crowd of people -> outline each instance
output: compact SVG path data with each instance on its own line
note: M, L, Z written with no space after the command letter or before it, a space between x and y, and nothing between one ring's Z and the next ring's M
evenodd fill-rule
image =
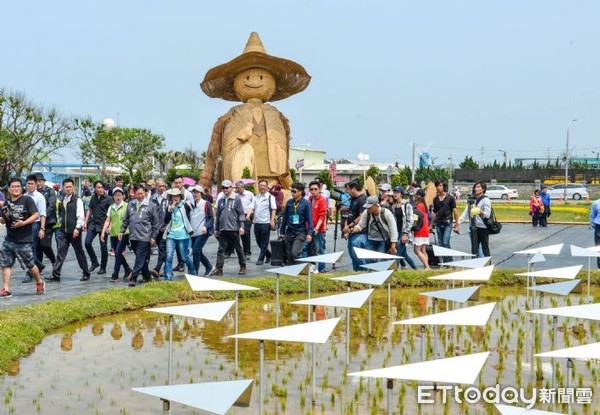
M327 228L333 210L340 214L340 231L346 240L354 271L361 271L366 260L358 258L353 248L362 248L401 256L399 263L402 268L418 268L407 248L411 245L424 270L429 269L432 257L430 237L440 246L450 248L451 232L460 233L460 222L468 222L472 254L490 257L488 221L492 213L492 203L486 195L486 184L480 180L474 184L464 212L459 217L456 201L443 181L434 182L436 193L428 206L425 191L414 184L409 188L381 184L378 195L368 195L360 181L351 181L345 185L345 193L333 196L319 178L311 181L306 189L303 183L293 183L287 196L278 185L270 188L266 180L258 180L256 195L247 188L247 181L223 181L214 200L210 190L198 185L186 187L182 176L176 176L169 185L162 178L125 187L122 176L109 185L97 180L88 192L76 193L74 179L66 178L58 189L47 186L43 173L27 175L24 189L20 179L14 177L8 184L6 196L0 195L2 214L0 221L6 225L6 234L0 254L4 285L0 293L1 298L11 297L10 286L12 269L17 259L26 272L23 283L35 283L35 293L44 294L46 283L60 283L62 268L71 246L81 272L81 281L88 281L95 270L99 276L111 272L110 282L126 281L129 286L160 279L172 280L174 271L214 277L222 276L225 260L235 252L239 265L239 275L246 275L246 263L252 259L251 245L252 227L258 251L256 266L267 264L272 260L271 244L273 231L283 241L286 264L293 264L301 258L325 253ZM550 200L543 188L530 197L530 210L533 226L546 226L550 210ZM596 243L600 243L600 205L595 201L589 220L596 231ZM213 261L204 254L204 247L213 234L218 240L217 254ZM44 277L44 255L51 264L51 271ZM328 273L325 263L318 263L314 272ZM110 254L115 257L112 270L108 270ZM441 257L440 262L451 262L453 257ZM155 264L151 264L153 250L157 254ZM133 260L127 260L127 252L133 252ZM54 240L56 244L56 255L52 246Z

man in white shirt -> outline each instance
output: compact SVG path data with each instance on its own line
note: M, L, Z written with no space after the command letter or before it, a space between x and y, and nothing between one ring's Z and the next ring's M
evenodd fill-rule
M63 180L64 197L59 206L58 213L61 223L61 230L58 235L57 248L57 258L53 268L52 276L44 279L49 282L60 282L61 278L61 271L70 245L74 249L79 266L81 268L83 275L80 281L89 281L90 275L86 256L83 249L81 233L85 220L83 201L74 193L74 181L70 177Z
M277 207L275 197L268 192L268 182L265 180L260 180L258 183L259 194L254 199L249 216L253 215L254 231L255 238L260 251L256 265L262 265L270 262L271 256L271 252L269 251L270 231L275 229L275 220Z
M40 271L41 272L45 267L37 255L39 242L44 238L46 215L46 201L43 195L37 191L37 175L29 175L26 179L26 191L25 195L33 199L39 214L38 219L32 223L32 233L33 241L32 248L34 255L34 261ZM22 281L24 283L32 282L32 278L28 271Z

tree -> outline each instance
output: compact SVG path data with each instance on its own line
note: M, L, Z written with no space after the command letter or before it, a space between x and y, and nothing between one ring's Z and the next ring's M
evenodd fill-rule
M71 121L64 117L55 109L44 109L27 100L22 93L9 93L0 88L0 154L1 158L0 165L0 182L6 183L12 175L20 176L26 171L30 171L35 164L48 159L53 152L68 145L71 140L70 134L72 129Z
M372 165L367 169L366 174L367 177L372 177L376 184L379 185L381 182L381 173L380 169L376 166Z
M153 154L159 150L164 146L164 137L161 135L153 134L150 130L137 128L114 128L109 131L114 134L115 138L118 142L120 151L119 164L123 168L128 171L130 177L133 177L133 172L147 159L149 154Z
M466 156L464 160L458 165L462 169L478 169L479 167L478 165L471 156Z
M74 137L79 143L79 151L77 152L83 163L96 163L101 165L101 175L105 180L107 176L106 169L107 165L113 165L118 164L120 152L119 142L117 138L119 130L115 128L109 129L104 128L102 124L93 122L89 116L85 118L78 118L74 119Z
M328 169L324 169L319 172L317 176L322 182L326 184L328 189L333 189L334 184L330 176L330 173Z

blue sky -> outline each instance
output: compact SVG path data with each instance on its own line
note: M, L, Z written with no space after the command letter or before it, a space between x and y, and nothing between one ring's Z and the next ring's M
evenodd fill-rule
M462 160L468 154L485 161L502 160L501 150L507 150L509 158L564 155L567 123L577 117L571 128L572 155L596 157L591 150L600 151L600 24L600 1L327 1L171 1L44 1L4 2L0 16L1 49L0 86L20 91L41 105L54 106L69 115L89 115L99 121L106 117L118 118L120 126L145 127L165 136L168 148L206 150L214 121L234 104L205 96L198 86L207 70L240 54L251 31L257 31L269 53L301 63L313 78L306 91L274 104L290 119L293 145L306 144L327 151L328 156L354 158L359 152L368 153L373 161L410 163L412 141L423 151L429 151L440 162Z

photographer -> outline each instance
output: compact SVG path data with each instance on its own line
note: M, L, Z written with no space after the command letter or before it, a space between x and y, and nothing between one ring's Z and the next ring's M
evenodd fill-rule
M0 299L13 297L10 291L10 280L13 266L17 257L25 265L31 275L36 281L36 294L40 295L45 293L45 284L35 263L32 247L33 240L32 225L39 217L35 202L30 197L24 196L21 181L17 178L9 179L8 196L2 208L2 214L0 222L6 224L6 237L3 243L0 258L0 268L2 266L3 288L0 292Z
M167 193L169 200L169 205L163 221L167 224L163 236L166 240L165 280L171 281L173 276L173 258L176 249L181 256L183 261L186 265L189 274L196 275L196 271L193 263L189 256L189 248L191 235L194 233L190 220L190 213L192 209L190 205L182 200L182 192L177 188L171 188Z
M362 212L366 209L364 206L367 200L367 196L364 192L363 187L360 183L354 181L349 183L351 201L346 224L343 229L343 235L348 241L348 250L351 258L354 271L362 271L361 265L365 265L366 261L357 257L353 248L367 248L367 229L361 229L359 233L353 232L354 226L358 224L360 220Z
M492 204L489 198L484 195L487 189L486 184L482 181L477 181L472 188L472 193L469 197L466 209L464 215L469 215L470 221L471 253L478 256L479 246L481 245L482 252L484 257L490 257L489 242L489 233L484 220L489 219L491 215Z

